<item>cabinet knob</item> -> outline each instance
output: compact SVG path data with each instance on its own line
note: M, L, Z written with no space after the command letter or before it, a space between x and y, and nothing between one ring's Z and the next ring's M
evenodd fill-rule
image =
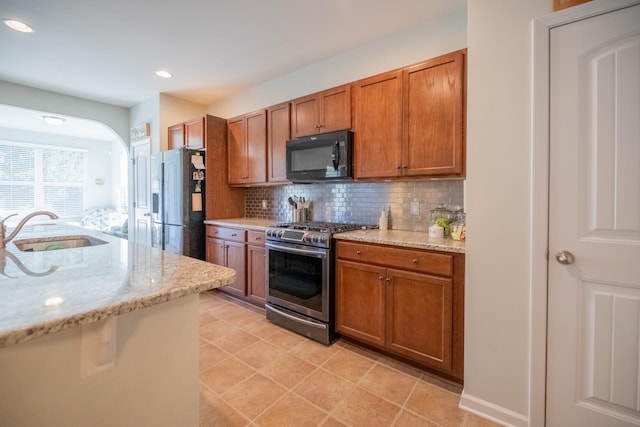
M231 233L233 234L230 236L235 237L237 236L237 233Z
M396 168L397 170L398 168L398 170L402 168L402 165L398 165Z
M403 164L402 167L404 169L406 169L408 167L407 164Z
M412 259L412 263L417 264L418 263L418 259Z
M388 283L392 280L388 277L385 279L387 283Z
M255 237L255 240L262 240L262 238L260 237Z
M358 249L356 252L357 255L360 255L361 253L360 249L359 251Z
M383 280L384 278L384 277L380 275L379 278L379 280Z

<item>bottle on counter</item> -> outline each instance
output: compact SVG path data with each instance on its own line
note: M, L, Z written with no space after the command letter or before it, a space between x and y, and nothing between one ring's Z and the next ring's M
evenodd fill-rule
M383 208L380 215L379 222L379 229L382 230L387 230L388 228L388 215L386 209Z

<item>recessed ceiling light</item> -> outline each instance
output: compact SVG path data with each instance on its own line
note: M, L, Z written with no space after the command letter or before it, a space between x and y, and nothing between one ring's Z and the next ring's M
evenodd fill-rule
M17 20L9 19L4 19L4 21L5 25L14 30L17 31L25 33L33 33L34 29L28 25L23 22Z
M157 75L164 78L171 78L172 76L173 75L169 72L164 70L158 70L157 72L156 70L156 75Z
M58 126L64 123L66 119L60 117L45 115L42 116L46 123L50 124L51 125Z

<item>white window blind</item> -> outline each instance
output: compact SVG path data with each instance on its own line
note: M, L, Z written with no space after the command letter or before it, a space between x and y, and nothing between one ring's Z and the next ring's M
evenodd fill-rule
M4 141L0 141L0 217L4 217L12 213L17 213L21 216L36 210L50 210L62 218L72 219L81 217L84 207L84 190L86 171L86 149L82 149Z

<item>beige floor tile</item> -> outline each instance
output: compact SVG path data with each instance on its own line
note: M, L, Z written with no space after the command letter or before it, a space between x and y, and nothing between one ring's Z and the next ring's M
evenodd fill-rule
M460 397L458 394L450 392L432 384L423 381L419 381L408 400L406 404L406 408L431 421L443 426L496 426L493 422L489 421L458 408Z
M359 381L359 386L375 394L392 402L402 406L411 392L414 386L418 380L414 377L412 377L383 365L377 364Z
M255 373L254 369L246 365L240 360L230 357L205 370L200 373L200 380L207 386L217 394L221 394L243 381L247 378Z
M200 324L199 332L201 337L209 341L212 341L225 335L238 328L222 320L216 318L212 318L207 321Z
M287 390L261 374L257 373L226 392L223 394L223 398L235 409L248 418L252 420L266 409L287 392Z
M266 338L266 340L287 350L289 350L295 347L306 340L308 339L296 333L280 328L280 330Z
M329 372L319 369L312 374L301 383L294 389L295 392L309 401L327 411L333 410L337 405L355 389L354 384Z
M282 330L282 328L278 326L273 324L269 321L265 319L260 320L240 327L247 332L252 334L260 338L265 339L271 335Z
M328 414L314 406L292 393L289 393L273 405L264 413L255 420L256 425L265 427L269 426L286 427L318 426L327 416Z
M332 416L344 423L348 425L357 426L375 426L386 427L391 426L396 416L400 410L400 406L393 404L374 395L365 390L357 388L332 412Z
M242 360L246 363L257 369L260 369L276 359L286 351L275 345L263 340L260 340L235 354L236 357Z
M427 420L411 412L406 410L402 410L393 425L393 427L439 427L438 425Z
M220 362L229 357L229 354L213 344L208 343L200 347L199 360L199 366L200 372Z
M260 320L264 318L264 315L260 315L249 310L245 310L240 312L231 314L225 317L224 320L240 328L242 328L250 324Z
M260 369L260 372L288 388L294 387L318 368L314 365L309 363L290 353L284 352L270 363Z
M241 427L249 425L249 421L221 399L217 397L201 386L200 389L200 420L199 425L202 427Z
M332 417L328 417L321 425L321 427L348 427L343 423L336 419Z
M306 340L293 348L291 351L303 359L311 363L318 365L322 364L337 352L339 349L336 345L329 346L310 340Z
M212 341L216 345L229 353L234 354L244 349L257 342L260 339L240 329L233 326L233 330L226 334Z
M321 366L323 368L335 374L355 383L357 382L374 366L375 362L354 353L346 349L343 348L338 351Z

